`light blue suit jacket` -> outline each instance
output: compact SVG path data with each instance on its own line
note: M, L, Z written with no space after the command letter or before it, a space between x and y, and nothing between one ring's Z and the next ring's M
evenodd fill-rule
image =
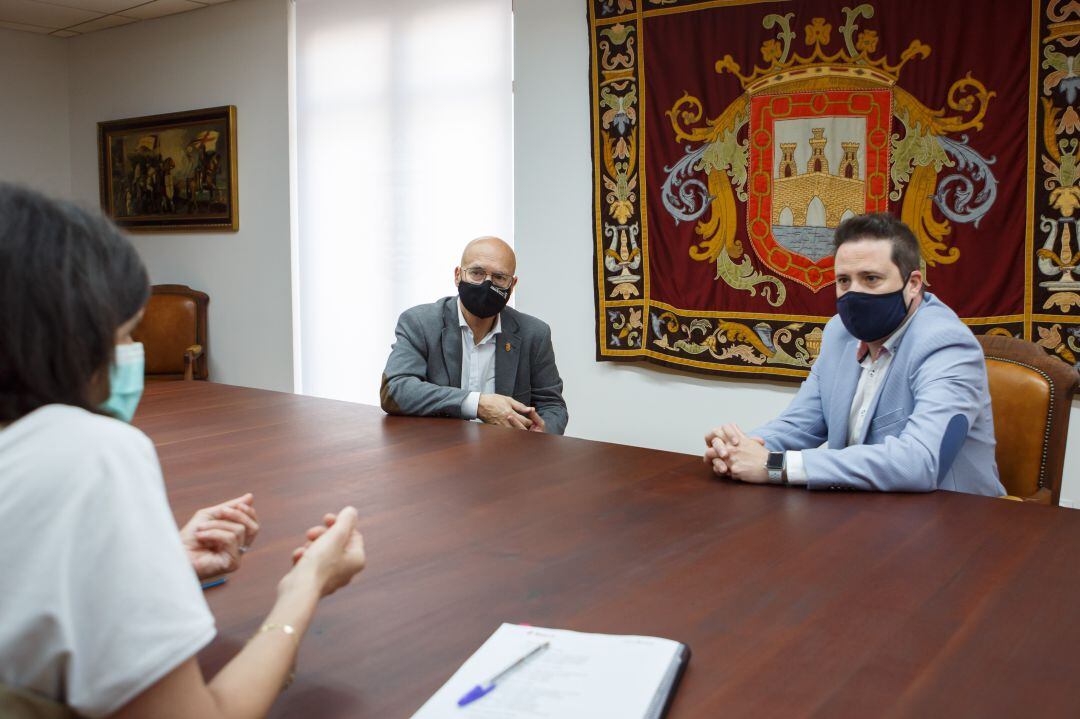
M847 446L849 414L862 369L856 358L859 341L848 332L837 315L825 327L820 354L793 401L780 417L749 433L762 438L771 451L801 450L810 488L924 492L942 489L992 496L1006 494L999 480L995 457L995 438L984 355L974 335L947 306L928 292L897 345L885 380L871 404L861 443Z

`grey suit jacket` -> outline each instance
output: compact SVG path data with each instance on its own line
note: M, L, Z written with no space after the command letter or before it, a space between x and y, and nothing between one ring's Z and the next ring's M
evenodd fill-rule
M412 307L400 315L395 332L396 337L383 374L380 396L382 408L389 414L462 418L462 404L469 392L461 387L462 342L456 295L433 303ZM541 320L508 307L501 312L501 331L496 337L495 372L495 393L509 396L536 409L544 421L548 433L563 434L568 420L567 408L562 396L563 384L556 366L549 326Z
M928 491L943 489L992 496L1005 495L996 467L994 427L984 354L977 340L955 313L929 292L896 347L884 381L870 407L861 442L847 447L849 414L862 369L856 359L859 341L848 332L838 317L831 318L825 329L820 354L792 403L780 417L749 433L762 438L771 451L801 450L810 488L894 491Z

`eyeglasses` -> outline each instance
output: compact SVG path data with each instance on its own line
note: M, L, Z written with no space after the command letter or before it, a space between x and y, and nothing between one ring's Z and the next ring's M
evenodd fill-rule
M488 272L484 269L477 266L467 268L463 268L466 279L473 284L480 284L490 277L494 286L503 289L509 288L513 280L513 276L497 272Z

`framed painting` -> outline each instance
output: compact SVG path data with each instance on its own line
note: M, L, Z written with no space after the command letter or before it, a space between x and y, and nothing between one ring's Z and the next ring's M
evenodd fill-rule
M236 109L230 106L111 121L98 123L100 192L102 208L119 226L135 232L233 231L239 230L237 191Z

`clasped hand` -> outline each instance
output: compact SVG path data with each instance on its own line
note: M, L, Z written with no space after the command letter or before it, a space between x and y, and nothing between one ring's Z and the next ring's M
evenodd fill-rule
M706 450L703 458L704 462L711 465L713 472L717 475L745 482L764 483L769 479L765 465L768 458L768 451L764 445L764 440L758 437L749 437L735 424L725 424L710 431L705 437Z
M498 394L481 394L476 415L485 423L525 430L540 432L545 432L545 423L535 408L527 406L511 397Z

